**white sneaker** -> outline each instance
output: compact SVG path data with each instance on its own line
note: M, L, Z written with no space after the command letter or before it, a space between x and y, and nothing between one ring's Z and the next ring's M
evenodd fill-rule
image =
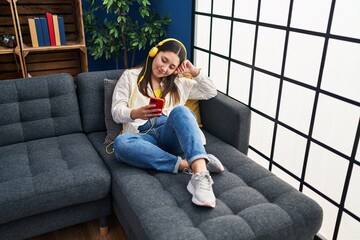
M222 172L224 171L224 167L218 158L211 154L208 154L208 162L206 166L209 172L218 173Z
M197 173L192 176L187 186L188 191L193 195L192 200L193 203L197 205L202 206L214 208L216 203L216 199L212 189L213 181L208 171L204 171L206 172Z

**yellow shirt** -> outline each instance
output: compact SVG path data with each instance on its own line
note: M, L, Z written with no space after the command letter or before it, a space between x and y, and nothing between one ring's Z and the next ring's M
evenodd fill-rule
M153 90L154 92L154 94L156 98L160 98L162 95L162 89L157 89Z

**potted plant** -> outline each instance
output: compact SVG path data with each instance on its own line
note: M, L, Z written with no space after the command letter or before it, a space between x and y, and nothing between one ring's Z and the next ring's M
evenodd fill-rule
M170 24L171 20L169 16L161 17L152 9L149 0L88 0L88 9L84 13L84 22L86 30L88 34L87 43L89 53L96 59L103 57L107 59L114 58L116 62L116 68L119 69L119 58L123 57L124 68L133 67L135 60L136 51L143 50L162 39L166 32L167 28ZM131 53L131 62L129 65L128 53Z

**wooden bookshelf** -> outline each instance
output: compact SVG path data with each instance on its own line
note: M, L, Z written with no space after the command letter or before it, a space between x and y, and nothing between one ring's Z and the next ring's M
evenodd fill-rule
M0 80L25 77L23 70L24 66L22 61L20 48L9 48L0 46ZM6 34L10 34L15 35L17 42L19 38L18 34L16 30L16 20L12 14L14 11L12 0L0 0L0 35Z
M24 62L26 67L26 71L33 76L42 76L51 74L67 72L75 77L78 73L83 72L83 69L88 67L82 65L83 61L82 58L84 54L80 49L66 49L62 48L49 51L30 51L24 58Z
M20 56L21 74L23 77L32 76L40 76L64 72L69 73L75 77L78 73L88 71L87 54L84 31L81 0L0 0L0 18L4 18L5 23L4 28L1 26L0 33L12 34L16 33L18 45L15 49L4 49L0 48L0 54L16 54ZM36 47L32 47L28 22L28 18L41 17L45 17L46 12L58 15L63 17L65 25L66 45L56 46ZM0 61L0 69L4 68L11 71L8 65L3 65ZM0 73L0 79L4 79L5 74L2 78Z
M13 50L9 53L7 49L2 49L0 53L0 80L13 79L25 77L23 75L21 60L21 59L19 55L15 54L15 51Z

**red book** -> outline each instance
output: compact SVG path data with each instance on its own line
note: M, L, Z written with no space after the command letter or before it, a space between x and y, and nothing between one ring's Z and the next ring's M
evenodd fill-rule
M54 31L53 18L51 13L46 13L45 15L47 20L48 26L49 35L50 41L50 45L52 46L56 46L55 33Z

